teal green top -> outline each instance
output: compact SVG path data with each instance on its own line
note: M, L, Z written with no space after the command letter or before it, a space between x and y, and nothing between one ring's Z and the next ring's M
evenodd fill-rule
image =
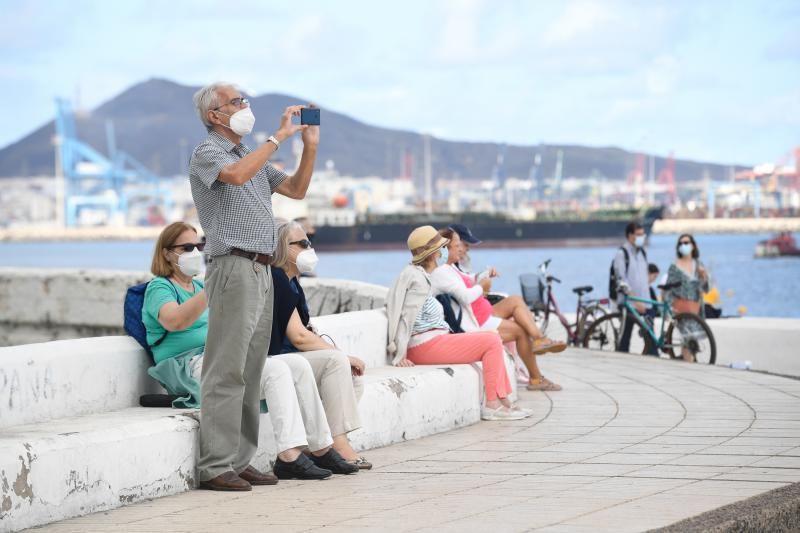
M155 277L148 285L145 294L142 312L142 321L147 331L147 341L151 346L163 336L166 330L158 320L158 315L162 306L169 302L185 302L204 287L203 281L193 278L194 292L192 293L162 277ZM208 309L206 309L195 322L185 329L178 331L170 331L164 340L157 346L151 348L156 364L162 361L191 350L205 346L208 327Z

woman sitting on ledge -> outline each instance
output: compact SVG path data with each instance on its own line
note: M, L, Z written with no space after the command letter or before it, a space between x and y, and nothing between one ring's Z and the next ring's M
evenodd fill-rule
M196 391L195 397L199 399L199 383L208 326L208 310L203 281L195 278L203 269L202 249L195 228L181 221L166 226L157 240L151 270L156 277L147 285L141 318L147 330L147 340L152 349L156 364L148 372L172 393ZM332 446L333 442L310 365L300 356L287 355L279 359L267 358L262 375L261 392L268 406L279 453L274 467L275 476L261 473L250 467L238 475L251 484L276 484L278 479L326 479L333 473L344 474L355 473L358 468L344 460ZM311 451L309 458L301 452L306 445Z
M536 355L551 352L560 352L566 349L566 343L554 341L544 336L536 325L530 311L522 298L517 295L507 296L493 306L486 297L491 289L491 278L484 277L474 285L471 276L463 273L456 266L465 256L466 248L463 244L458 233L449 228L438 231L441 235L449 240L447 261L435 269L431 275L433 295L448 294L454 298L462 316L461 327L464 331L497 331L504 342L514 342L518 353L529 373L530 379L527 385L528 390L553 391L561 390L561 386L549 380L542 375L537 364Z
M430 274L436 267L442 255L441 250L449 241L443 237L431 226L422 226L412 231L407 242L412 258L412 263L406 266L390 289L387 299L387 312L389 327L389 339L388 352L395 366L405 367L417 364L463 364L481 361L485 394L485 404L480 417L485 420L518 420L531 415L530 411L513 406L508 397L512 391L504 360L505 354L501 338L496 331L479 331L468 333L452 334L444 316L443 308L432 294Z
M275 294L272 335L268 354L277 358L303 356L311 366L333 436L333 447L344 458L362 469L371 469L373 465L354 451L346 435L361 426L357 405L363 391L362 376L365 370L365 363L359 358L346 355L313 330L304 292L298 280L299 275L313 275L318 259L303 228L298 222L276 219L277 240L272 265L272 275Z

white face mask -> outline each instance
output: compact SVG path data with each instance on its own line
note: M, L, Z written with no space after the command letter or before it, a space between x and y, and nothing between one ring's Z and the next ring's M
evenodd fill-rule
M313 273L319 261L314 249L310 248L302 251L298 254L295 263L298 270L301 274L308 274Z
M645 246L646 236L646 235L635 236L635 241L634 243L636 247L641 248Z
M679 253L683 256L685 257L690 255L692 251L693 247L691 244L682 244L680 245L679 246Z
M447 264L449 255L449 251L447 247L446 246L441 248L441 256L438 262L438 264L442 265Z
M244 136L250 134L253 130L256 119L250 107L241 109L230 116L230 124L229 128L235 133L240 136Z
M178 256L178 268L185 276L193 277L202 273L204 266L203 254L196 248L189 252L185 252Z

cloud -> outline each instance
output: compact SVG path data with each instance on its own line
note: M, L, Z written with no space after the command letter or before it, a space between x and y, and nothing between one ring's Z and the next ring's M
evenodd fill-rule
M543 35L543 43L549 47L559 47L585 40L587 35L594 33L596 29L614 23L617 16L609 8L608 4L582 0L570 2L561 15L547 29Z
M657 96L662 96L670 94L675 90L677 84L678 70L678 61L672 54L665 54L657 57L645 68L644 73L645 84L650 94Z
M439 61L449 64L461 64L473 61L479 52L479 26L481 15L482 4L481 0L463 0L459 1L452 0L443 2L439 7L444 22L439 43L435 55Z

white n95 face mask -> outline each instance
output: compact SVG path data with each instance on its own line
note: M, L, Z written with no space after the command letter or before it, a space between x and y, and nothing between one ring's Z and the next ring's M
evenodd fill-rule
M244 136L250 134L253 130L256 119L250 107L247 107L236 112L232 115L230 115L230 129L239 136Z
M308 274L313 273L319 261L314 249L307 249L300 252L297 257L295 263L299 272L302 274Z
M184 275L192 277L198 275L203 271L204 263L202 253L196 248L190 252L186 252L178 256L178 268Z

